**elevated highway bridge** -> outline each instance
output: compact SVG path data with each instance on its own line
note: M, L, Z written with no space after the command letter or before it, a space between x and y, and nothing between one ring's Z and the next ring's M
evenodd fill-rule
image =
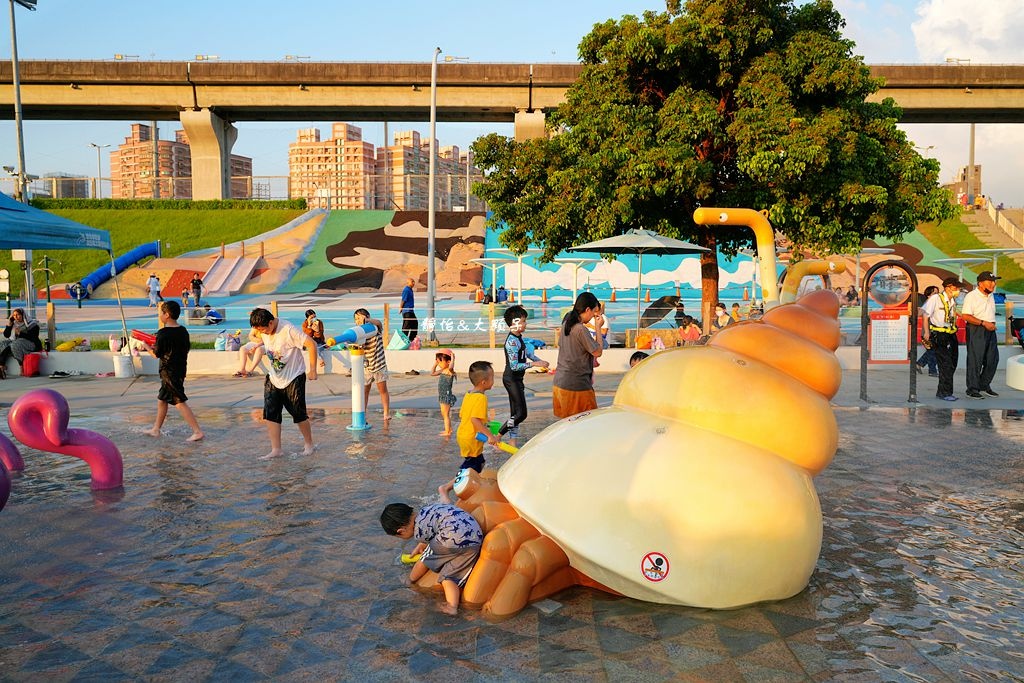
M24 119L77 120L181 120L192 146L193 196L198 199L230 197L228 158L237 134L234 121L373 121L425 121L430 117L431 63L261 62L196 61L186 62L22 60L20 66L22 108ZM1024 123L1024 65L872 65L872 75L885 78L885 85L872 99L892 98L902 107L904 123ZM437 65L437 120L453 122L514 122L516 138L523 139L543 134L544 113L563 102L566 89L580 76L580 64L444 63ZM0 65L0 117L14 118L12 64Z

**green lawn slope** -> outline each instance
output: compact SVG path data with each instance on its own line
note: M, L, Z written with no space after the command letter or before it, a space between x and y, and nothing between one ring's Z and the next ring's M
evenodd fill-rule
M110 231L116 257L141 244L161 239L164 257L175 257L187 252L251 238L280 226L303 214L303 209L269 209L265 210L223 209L205 211L117 209L58 209L50 212L86 225ZM39 268L44 254L60 262L51 264L53 282L72 282L80 279L108 261L105 253L95 250L36 250L33 254L35 267ZM0 252L0 268L8 268L12 275L12 289L16 294L23 286L18 264L12 262L9 251ZM39 271L36 275L37 287L45 286L44 274Z
M978 239L958 217L937 224L927 223L919 225L917 231L907 236L904 241L922 251L926 263L936 258L951 258L969 256L959 252L964 249L976 249L992 247ZM1024 293L1024 269L1010 258L1003 256L997 260L999 275L1002 279L998 281L998 290L1017 294ZM976 274L991 269L991 261L964 268L964 279L973 286L976 280ZM945 266L954 274L958 271L958 266ZM878 241L880 245L887 246L892 243Z

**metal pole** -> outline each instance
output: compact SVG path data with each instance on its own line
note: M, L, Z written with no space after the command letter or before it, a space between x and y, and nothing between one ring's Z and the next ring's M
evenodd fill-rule
M467 212L471 210L470 189L471 152L467 149L466 176L466 196L465 209Z
M970 123L969 153L969 162L967 172L966 187L968 206L973 207L974 203L974 191L975 193L974 180L975 152L975 134L976 124Z
M157 121L153 120L151 133L153 149L153 154L152 158L153 164L153 186L152 199L160 199L159 177L160 173L159 165L158 132Z
M431 71L430 128L429 160L428 167L428 222L427 277L428 319L433 321L435 317L435 224L436 219L435 194L436 150L436 101L437 79L437 59L442 51L438 46L433 53ZM436 337L433 325L430 325L430 341L435 341Z
M14 109L16 129L17 159L17 186L18 200L28 204L27 178L25 170L25 159L23 133L23 122L20 89L20 73L17 47L15 5L14 0L9 0L10 8L12 64L12 69L14 97ZM35 303L34 280L31 266L33 257L31 250L26 250L26 259L28 266L25 271L25 301L27 314L31 317L35 318Z

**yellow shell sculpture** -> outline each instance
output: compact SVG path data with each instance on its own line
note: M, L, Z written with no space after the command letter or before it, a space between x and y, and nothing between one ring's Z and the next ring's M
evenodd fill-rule
M719 609L790 597L805 588L820 552L822 516L812 477L828 465L837 447L838 429L828 401L839 388L842 372L833 352L840 341L839 301L831 291L818 291L767 312L761 320L735 324L716 334L706 346L662 351L643 361L624 376L612 406L558 421L532 439L498 471L496 482L468 475L455 487L463 506L473 511L487 534L480 560L462 596L468 607L480 606L493 618L509 617L528 603L574 584L595 586L641 600Z

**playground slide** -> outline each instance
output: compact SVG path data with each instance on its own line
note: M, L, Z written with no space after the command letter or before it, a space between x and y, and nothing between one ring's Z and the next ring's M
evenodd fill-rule
M239 293L250 279L259 262L259 258L246 258L240 260L232 270L221 289L224 294L233 295Z
M113 260L115 272L119 273L147 258L160 256L160 241L156 241L140 245ZM111 264L105 264L80 280L76 285L72 285L70 290L73 298L88 298L95 288L111 278Z
M208 270L203 278L205 287L208 293L212 294L220 291L237 263L241 257L231 257L229 258L217 258L212 267Z

